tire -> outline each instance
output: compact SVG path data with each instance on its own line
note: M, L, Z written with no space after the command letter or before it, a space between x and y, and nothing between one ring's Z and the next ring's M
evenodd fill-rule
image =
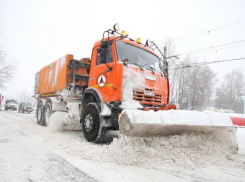
M105 137L105 135L107 128L104 128L100 126L99 108L97 103L89 103L84 109L82 113L82 119L81 117L82 123L83 133L85 137L88 142L101 143L111 142L112 140L112 138Z
M100 122L98 106L96 103L89 103L84 109L82 117L82 124L83 132L85 137L88 142L95 142L99 134L100 128Z
M36 115L37 119L37 123L40 125L42 123L43 117L43 104L41 100L39 98L37 105L37 111Z
M51 99L48 98L46 101L43 112L43 122L40 124L43 126L48 126L49 122L50 122L50 118L52 113L52 104Z

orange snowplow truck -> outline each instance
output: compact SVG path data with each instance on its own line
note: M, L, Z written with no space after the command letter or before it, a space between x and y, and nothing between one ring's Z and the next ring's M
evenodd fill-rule
M135 110L162 110L175 109L174 105L169 106L169 86L167 62L160 59L157 54L152 49L158 46L148 40L146 44L141 44L140 39L134 40L128 37L125 32L119 33L119 25L115 24L113 30L110 29L104 32L102 40L97 41L94 45L91 58L85 58L78 60L74 59L72 55L69 54L59 59L47 66L43 68L36 74L35 85L35 93L38 100L36 113L38 125L47 126L53 113L57 111L62 111L66 113L63 119L64 125L68 125L77 122L82 128L85 138L91 142L103 142L111 139L109 134L119 130L120 113L124 110L128 109Z

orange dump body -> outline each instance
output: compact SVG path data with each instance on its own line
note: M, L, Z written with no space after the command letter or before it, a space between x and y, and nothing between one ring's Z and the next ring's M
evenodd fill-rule
M73 82L72 77L72 70L70 64L71 64L71 60L73 60L73 55L68 54L45 67L40 70L38 81L38 94L54 94L58 91L63 91L61 90L65 89ZM89 77L89 73L88 68L83 67L79 67L79 68L75 70L75 75L81 75L85 77ZM75 83L76 85L81 86L88 85L88 80L75 79ZM78 60L74 60L75 62L80 63L84 63L88 65L90 64L90 59L84 58L86 59Z

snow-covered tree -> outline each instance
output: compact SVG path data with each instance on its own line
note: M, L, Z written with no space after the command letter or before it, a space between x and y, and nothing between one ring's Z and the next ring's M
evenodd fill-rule
M228 109L230 109L238 113L243 113L243 101L241 97L241 96L245 95L244 88L245 90L245 83L244 76L241 70L237 69L235 70L233 70L229 73L225 75L222 83L221 86L216 89L216 93L215 104L217 108Z
M168 59L169 67L170 92L170 101L179 104L182 109L197 110L201 110L206 109L209 105L213 90L214 83L215 79L215 74L208 65L203 66L195 65L195 63L198 63L198 58L189 56L185 58L179 59L174 58ZM165 41L165 45L168 51L168 56L176 55L176 48L172 40L170 39Z
M193 59L192 61L190 57L189 58L182 62L180 69L178 69L178 78L177 85L175 85L175 90L171 91L175 93L175 95L174 99L179 103L181 108L183 109L196 110L201 110L206 109L209 105L210 99L212 95L214 83L215 73L211 70L209 66L203 66L193 65ZM186 65L192 65L191 67L187 68L186 69Z

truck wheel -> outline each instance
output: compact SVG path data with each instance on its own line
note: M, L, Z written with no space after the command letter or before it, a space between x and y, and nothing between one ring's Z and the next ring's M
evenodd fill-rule
M49 122L50 122L50 118L52 113L52 103L50 99L47 99L44 107L43 116L44 116L43 118L43 122L40 124L43 126L48 126Z
M82 117L82 126L84 135L87 140L87 141L91 142L95 142L99 134L100 128L100 122L98 106L96 103L89 103L85 108Z
M40 124L42 123L43 117L43 104L41 100L38 100L37 109L37 123Z

